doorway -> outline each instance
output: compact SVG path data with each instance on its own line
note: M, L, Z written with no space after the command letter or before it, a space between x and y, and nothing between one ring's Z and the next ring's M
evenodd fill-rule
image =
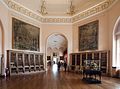
M65 36L61 34L57 33L53 33L55 34L50 35L47 40L47 42L46 49L47 47L46 51L47 61L46 60L47 64L47 68L48 70L52 68L53 69L58 69L53 67L57 67L56 64L57 66L58 62L61 62L61 64L65 61L67 62L67 57L68 53L67 55L68 51L67 53L68 49L68 42ZM62 66L61 65L61 70L62 70Z

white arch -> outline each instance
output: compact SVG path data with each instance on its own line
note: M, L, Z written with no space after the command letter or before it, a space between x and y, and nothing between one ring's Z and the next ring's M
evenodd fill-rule
M112 62L112 66L115 67L116 67L117 63L117 41L116 32L119 30L120 30L119 28L118 30L118 26L120 25L120 16L119 16L115 24L113 31L113 51Z
M0 33L1 37L1 41L0 44L1 42L1 47L0 60L0 72L1 76L3 73L2 73L4 69L4 64L3 66L4 62L3 64L4 60L4 32L3 25L0 19L0 29L1 35Z
M67 37L62 33L56 32L54 32L48 35L46 40L45 43L45 68L47 68L47 46L48 38L53 35L56 34L58 34L62 36L66 39L67 43L67 46L68 47L68 41ZM70 60L68 58L67 63L70 63L68 61ZM67 53L68 51L68 49L69 48L67 48ZM68 55L67 54L67 56L68 56Z

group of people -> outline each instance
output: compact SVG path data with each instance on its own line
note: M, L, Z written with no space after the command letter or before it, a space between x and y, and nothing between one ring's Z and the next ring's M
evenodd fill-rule
M63 63L59 61L57 64L58 66L58 71L60 71L60 66L61 68L62 64L66 73L67 66L67 63L64 61Z

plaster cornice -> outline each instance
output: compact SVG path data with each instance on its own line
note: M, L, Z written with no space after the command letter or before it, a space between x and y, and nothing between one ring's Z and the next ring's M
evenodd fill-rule
M77 14L73 16L69 17L45 17L40 15L35 12L34 12L31 10L12 0L4 0L5 4L11 9L16 11L27 16L36 20L43 23L73 23L78 22L78 21L86 18L93 15L101 12L105 10L106 10L116 2L119 0L105 0L105 1L98 4L92 7Z

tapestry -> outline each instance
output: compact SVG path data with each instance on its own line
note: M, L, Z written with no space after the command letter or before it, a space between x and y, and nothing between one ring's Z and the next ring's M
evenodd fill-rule
M39 51L39 39L40 35L39 37L40 29L39 28L24 22L14 18L12 18L12 47L13 49L28 50L35 51Z
M87 24L83 25L79 27L79 51L92 50L97 50L98 48L98 35L99 21L97 20L92 22L91 22Z

